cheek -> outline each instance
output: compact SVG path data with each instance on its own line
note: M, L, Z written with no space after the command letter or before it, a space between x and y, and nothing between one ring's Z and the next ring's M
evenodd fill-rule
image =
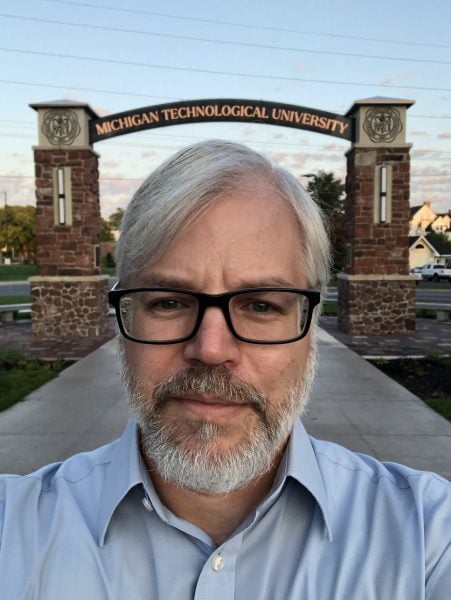
M253 360L253 370L257 375L257 379L251 382L259 387L270 396L280 396L297 384L305 368L307 360L310 344L304 339L298 347L292 346L281 346L274 348L267 347L266 351L262 353L258 360Z
M144 385L155 385L181 369L180 362L180 350L175 346L154 346L135 343L127 341L124 346L125 354L128 365L135 377Z

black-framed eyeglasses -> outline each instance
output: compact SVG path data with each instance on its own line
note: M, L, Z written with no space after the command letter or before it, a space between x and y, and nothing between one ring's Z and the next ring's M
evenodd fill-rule
M150 344L172 344L184 342L194 337L199 329L206 309L217 306L222 312L229 329L238 340L256 344L285 344L300 340L308 333L314 309L320 302L320 292L313 290L271 287L242 289L231 292L213 295L180 289L158 287L152 288L114 289L108 293L109 302L114 306L120 330L124 337L135 342Z

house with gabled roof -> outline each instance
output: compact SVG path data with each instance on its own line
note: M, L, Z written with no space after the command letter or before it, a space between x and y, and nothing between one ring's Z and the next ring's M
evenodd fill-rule
M409 230L409 236L421 236L433 231L437 233L444 233L451 241L451 209L446 213L437 213L432 210L430 201L425 201L422 205L411 207L410 211Z

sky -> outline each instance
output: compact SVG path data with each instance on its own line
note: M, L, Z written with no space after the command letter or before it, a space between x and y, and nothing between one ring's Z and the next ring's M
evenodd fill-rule
M434 212L447 212L451 207L451 7L449 0L377 0L229 0L225 2L153 0L0 0L0 204L35 204L32 147L37 144L37 118L29 104L64 99L86 102L101 116L166 102L207 98L239 98L282 102L344 114L357 99L381 96L414 100L415 104L408 110L407 141L412 144L411 206L430 201ZM269 155L299 177L320 170L333 171L336 177L345 178L345 153L350 147L349 142L321 134L268 125L240 123L204 123L179 125L135 133L96 143L93 149L100 154L100 199L102 215L106 218L119 207L124 207L143 179L162 161L181 148L200 140L214 138L236 140Z

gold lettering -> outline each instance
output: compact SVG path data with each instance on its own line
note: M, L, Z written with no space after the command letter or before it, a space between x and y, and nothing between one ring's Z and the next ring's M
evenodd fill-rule
M187 118L195 118L196 114L196 107L194 106L188 106L190 107L186 107L187 114Z
M319 117L316 115L312 115L311 118L311 125L315 127L318 127L318 123Z
M310 125L310 120L312 116L310 113L303 113L302 122L305 125Z
M113 119L111 122L111 129L114 131L121 130L127 127L127 123L126 120L121 117L122 118Z
M166 109L162 109L162 111L164 114L165 121L166 120L176 120L177 118L177 110L174 108L164 108Z
M348 125L349 124L345 123L338 122L339 126L340 126L341 134L345 134L344 133L348 127Z
M281 112L281 120L290 121L291 121L290 117L291 115L289 114L293 111L289 111L285 109L282 109Z
M280 115L281 109L277 108L272 108L271 115L274 120L280 120Z
M263 119L267 119L268 117L267 113L266 112L266 108L264 107L260 107L256 106L253 112L253 118Z
M320 117L319 120L319 127L324 129L327 128L327 121L328 121L326 117Z
M241 116L242 112L242 106L238 105L233 105L231 108L231 112L232 116L237 117Z
M111 125L109 121L107 121L101 124L96 124L96 129L97 135L103 135L111 132Z
M142 124L142 120L140 115L136 114L131 116L131 125L136 126L138 126ZM144 119L145 121L146 116L144 113L142 116Z
M330 127L331 131L335 131L338 124L338 121L333 119L330 119Z

